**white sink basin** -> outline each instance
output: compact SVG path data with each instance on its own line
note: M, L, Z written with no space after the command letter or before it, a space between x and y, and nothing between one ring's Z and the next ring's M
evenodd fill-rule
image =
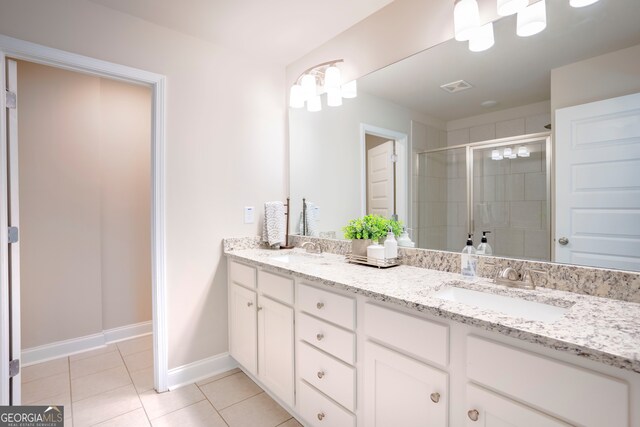
M484 292L451 286L452 287L446 287L435 293L435 296L443 300L458 302L464 304L494 311L504 314L529 320L551 323L557 321L568 311L568 308L560 307L548 304Z

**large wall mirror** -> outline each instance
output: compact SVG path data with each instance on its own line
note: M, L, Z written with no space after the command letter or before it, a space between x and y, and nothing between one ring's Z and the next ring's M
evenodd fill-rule
M417 247L458 252L464 246L467 233L473 233L476 246L486 230L494 255L640 271L640 2L636 0L602 0L588 7L571 8L568 0L547 0L547 28L541 33L525 38L517 36L515 15L495 21L495 46L484 52L471 53L466 43L451 40L358 79L358 98L344 100L342 107L324 107L320 113L290 108L290 186L294 216L301 212L303 197L312 209L313 228L305 228L317 236L342 238L341 228L351 219L369 213L396 215L406 224Z

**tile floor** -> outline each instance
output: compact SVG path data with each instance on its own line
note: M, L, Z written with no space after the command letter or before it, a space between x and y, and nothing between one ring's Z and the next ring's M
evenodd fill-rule
M152 336L145 336L109 345L103 348L26 367L22 371L22 400L25 405L43 405L48 404L65 405L65 427L104 426L163 426L197 427L201 426L224 427L297 427L302 426L238 368L167 393L158 394L153 390L152 353Z

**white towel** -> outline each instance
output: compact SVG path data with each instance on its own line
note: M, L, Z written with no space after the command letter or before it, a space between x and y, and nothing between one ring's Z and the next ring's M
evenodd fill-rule
M319 235L318 225L319 219L319 207L311 202L306 202L306 226L307 227L303 228L303 215L301 211L299 221L298 230L299 234L303 234L303 230L307 230L305 235L309 236L318 237Z
M286 229L285 210L284 203L280 201L265 202L265 211L263 225L263 240L271 246L278 245L285 242L286 236L285 237Z

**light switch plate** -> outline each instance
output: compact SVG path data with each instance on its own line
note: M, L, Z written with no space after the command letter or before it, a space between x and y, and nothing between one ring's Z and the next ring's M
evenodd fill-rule
M246 224L250 224L254 223L255 212L255 208L251 206L247 207L244 207L244 223Z

